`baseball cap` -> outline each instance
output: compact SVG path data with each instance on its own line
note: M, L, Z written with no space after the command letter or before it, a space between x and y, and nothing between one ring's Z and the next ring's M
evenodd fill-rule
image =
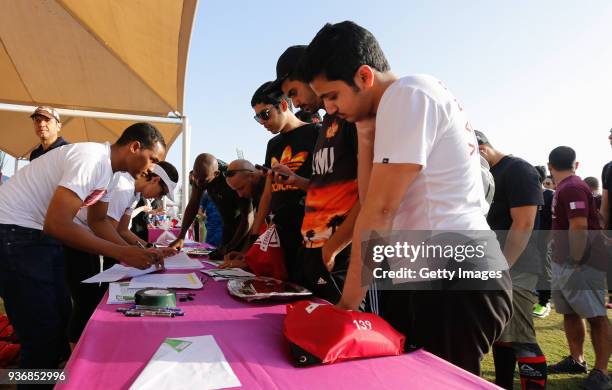
M295 45L286 49L279 58L276 65L276 79L268 87L268 91L275 89L281 90L282 82L292 74L296 69L302 56L306 51L307 45Z
M474 130L478 143L478 145L489 144L491 144L490 143L487 137L482 132L478 130Z
M168 192L169 193L165 194L170 200L174 202L174 191L178 183L172 181L164 169L156 163L153 167L152 172L156 175L160 177L160 178L168 188Z
M40 106L35 109L35 110L31 115L30 117L32 118L37 115L40 115L45 117L49 119L56 119L57 122L61 122L60 119L59 113L54 108L46 106Z

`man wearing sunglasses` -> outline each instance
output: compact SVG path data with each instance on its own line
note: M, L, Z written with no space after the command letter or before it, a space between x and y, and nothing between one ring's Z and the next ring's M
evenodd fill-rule
M142 195L146 199L161 199L164 195L174 202L174 190L178 182L178 172L173 165L165 161L160 161L152 167L151 171L134 179L130 174L123 172L116 173L113 178L114 187L112 191L107 213L107 219L127 244L152 248L153 245L141 239L129 229L132 211ZM65 245L64 250L66 265L66 278L73 306L72 312L68 326L69 343L76 343L89 319L108 288L108 284L88 284L80 282L102 271L98 255L85 252ZM75 221L90 231L87 222L87 207L77 213ZM118 262L113 259L105 258L102 269L107 269ZM174 254L175 250L162 248L161 251L168 255Z
M260 86L255 92L251 100L251 105L255 112L255 120L276 136L268 142L264 166L271 167L279 164L287 166L288 170L302 178L309 179L312 171L312 152L314 148L320 126L316 124L308 124L298 119L292 111L292 105L280 90L268 90L272 82L267 82ZM302 243L302 236L300 230L304 213L304 206L305 190L292 183L285 183L282 177L278 176L268 175L265 187L251 231L251 235L258 234L267 216L271 214L273 222L276 226L284 253L289 279L295 281L296 271L296 253Z
M213 155L207 153L203 153L196 157L193 168L193 181L190 198L183 218L181 232L176 240L170 244L170 247L179 248L183 246L184 239L189 228L194 221L198 211L200 200L205 190L221 215L223 227L221 246L208 256L212 259L222 259L225 254L237 250L241 250L247 237L249 231L252 212L252 206L250 200L240 198L236 192L229 187L226 181L226 169L225 164L221 165Z

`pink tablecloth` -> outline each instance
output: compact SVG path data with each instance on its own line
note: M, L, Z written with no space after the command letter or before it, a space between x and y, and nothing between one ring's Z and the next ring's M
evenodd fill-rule
M117 305L106 305L106 296L90 320L66 368L69 382L59 387L69 389L124 389L130 386L166 337L184 337L202 335L213 335L238 378L245 389L345 389L349 390L360 389L498 389L497 387L424 351L418 351L400 356L357 360L329 365L306 368L295 368L290 364L288 348L283 338L282 327L286 306L276 303L246 303L235 299L228 295L225 282L216 282L211 279L205 285L204 289L196 291L196 300L179 304L185 311L185 317L169 318L128 318L116 312Z

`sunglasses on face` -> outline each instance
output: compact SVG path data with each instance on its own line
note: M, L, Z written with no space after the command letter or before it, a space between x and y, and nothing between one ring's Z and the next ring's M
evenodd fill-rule
M260 124L270 119L271 113L272 108L267 108L260 111L260 112L255 115L254 114L254 119Z
M235 176L238 172L253 172L252 170L248 169L236 169L234 170L230 170L226 171L225 176L227 177L231 177Z

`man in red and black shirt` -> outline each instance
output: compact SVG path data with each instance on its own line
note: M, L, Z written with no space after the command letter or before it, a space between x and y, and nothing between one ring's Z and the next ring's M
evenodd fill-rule
M570 355L558 363L549 367L549 372L558 373L587 373L587 365L583 355L583 343L586 333L583 319L587 319L591 327L591 336L596 359L594 368L581 385L586 389L607 389L611 386L607 368L610 355L610 325L606 313L605 301L606 289L606 273L608 258L595 203L591 190L582 179L574 174L578 165L574 150L564 145L554 149L549 156L549 168L558 186L553 199L553 209L552 232L553 236L552 296L557 312L564 315L564 326L570 350Z

